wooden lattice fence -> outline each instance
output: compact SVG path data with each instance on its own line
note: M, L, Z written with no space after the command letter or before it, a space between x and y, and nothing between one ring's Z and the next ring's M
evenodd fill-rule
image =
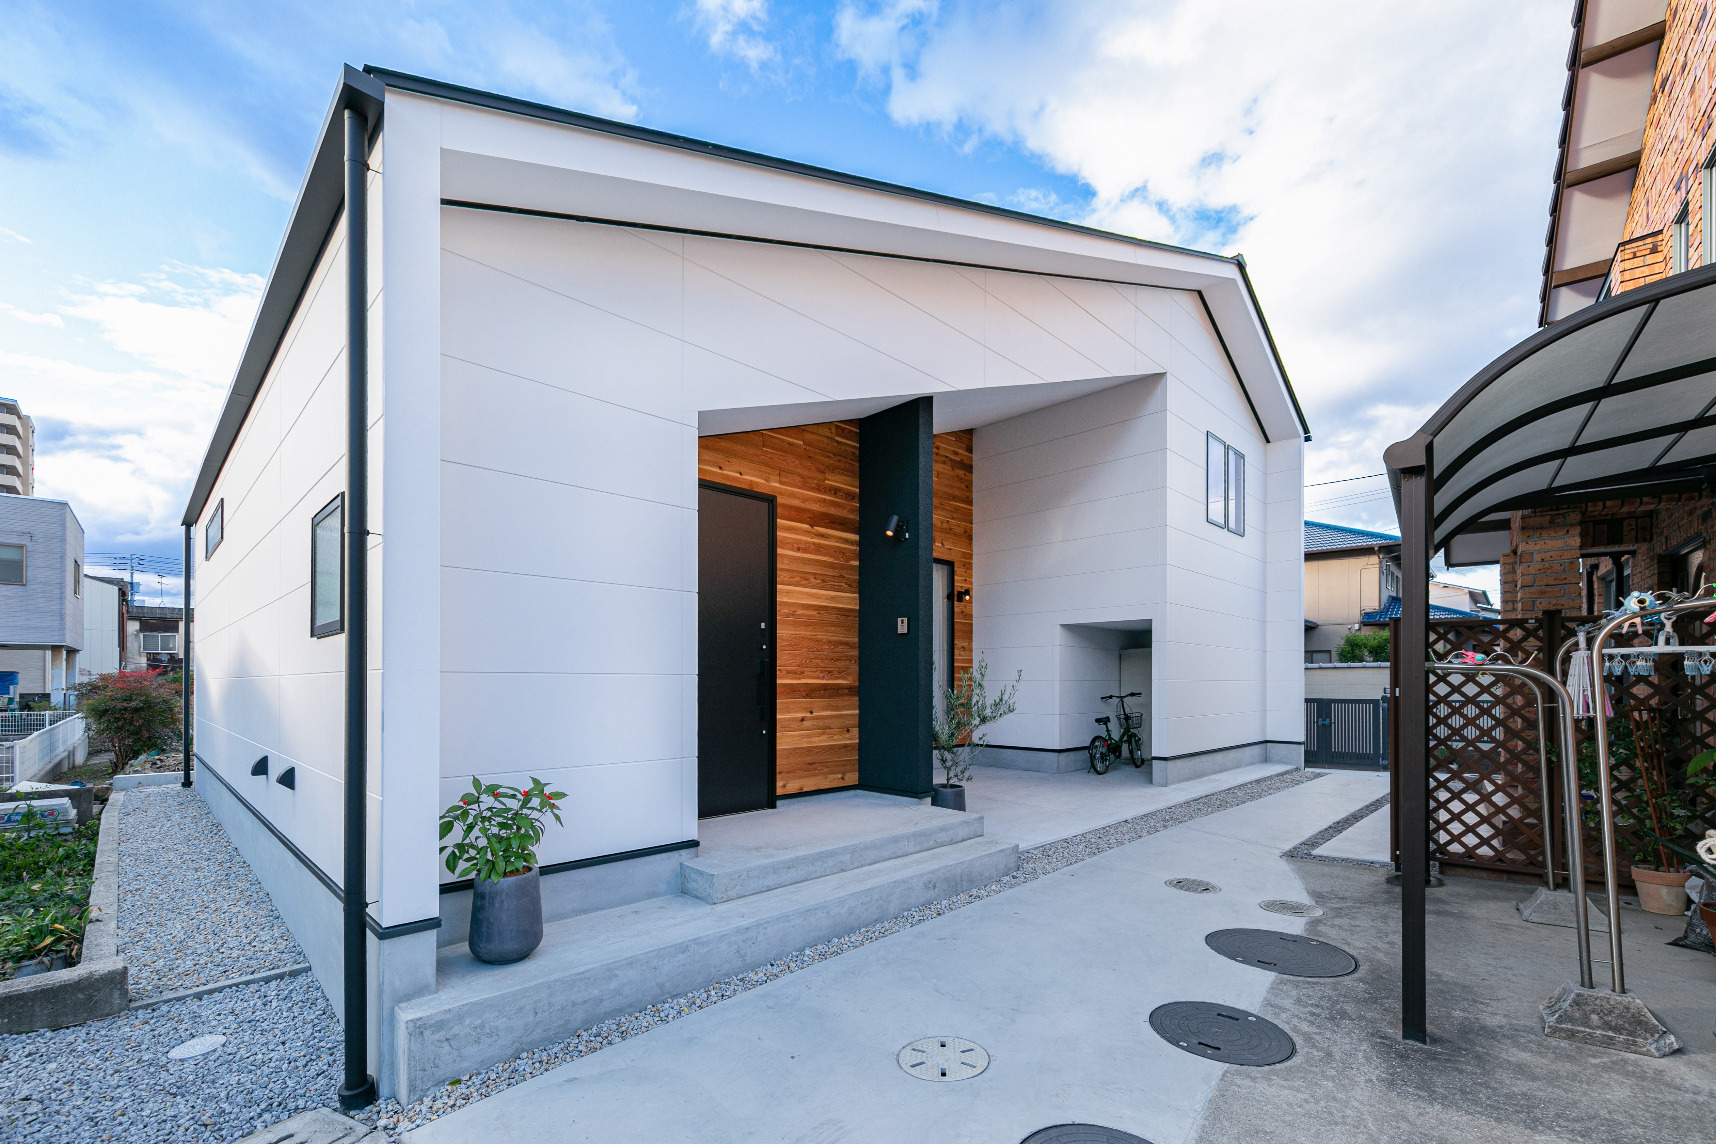
M1541 784L1535 699L1529 685L1515 678L1432 672L1428 681L1428 798L1431 859L1449 867L1541 876L1545 867L1544 821L1549 820L1555 841L1553 860L1559 877L1566 873L1556 722L1558 711L1546 718L1552 790L1546 800ZM1710 678L1686 675L1677 656L1657 658L1655 674L1608 677L1616 704L1610 723L1617 822L1617 859L1623 882L1634 856L1654 854L1655 844L1638 826L1648 822L1641 797L1641 776L1632 748L1631 711L1645 709L1662 729L1666 771L1674 787L1684 786L1687 763L1698 753L1716 747L1716 687ZM1589 617L1548 613L1540 617L1429 622L1430 658L1441 661L1460 650L1506 654L1515 662L1550 668L1565 679L1565 659L1555 653ZM1686 787L1692 825L1698 834L1716 825L1716 769ZM1583 831L1587 879L1600 882L1602 867L1595 804L1585 801ZM1591 719L1575 720L1582 791L1597 789ZM1682 643L1716 644L1716 628L1699 619L1680 619L1675 626ZM1612 640L1630 647L1650 644L1650 634L1634 634ZM1391 768L1398 781L1398 738L1391 741ZM1396 656L1390 695L1397 695L1401 667ZM1398 860L1398 804L1396 800L1395 845ZM1390 729L1400 725L1391 711ZM1399 647L1396 622L1392 646Z

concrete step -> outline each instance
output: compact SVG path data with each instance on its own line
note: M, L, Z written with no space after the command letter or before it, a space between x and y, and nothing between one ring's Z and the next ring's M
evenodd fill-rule
M856 792L852 794L792 800L775 809L700 822L698 855L681 864L682 892L708 903L721 903L983 836L983 817L898 799Z
M1011 874L1018 866L1017 844L974 838L712 905L683 894L658 898L548 924L542 946L527 960L503 967L472 960L465 945L447 946L438 953L436 993L399 1005L394 1011L400 1099L411 1102L445 1081L564 1038L584 1028L757 967L783 956Z

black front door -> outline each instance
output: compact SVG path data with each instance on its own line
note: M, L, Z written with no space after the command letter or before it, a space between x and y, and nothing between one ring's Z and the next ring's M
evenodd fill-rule
M707 817L770 807L774 800L774 499L703 482L699 499L699 590L698 739L699 817Z

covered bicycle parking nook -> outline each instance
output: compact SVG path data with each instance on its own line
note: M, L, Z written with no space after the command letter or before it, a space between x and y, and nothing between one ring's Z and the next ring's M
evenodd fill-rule
M1431 856L1429 794L1431 674L1428 616L1429 562L1439 550L1451 566L1493 563L1511 549L1514 512L1669 494L1709 493L1716 470L1716 273L1716 267L1690 271L1600 302L1525 339L1477 373L1413 435L1384 453L1401 525L1403 585L1398 645L1398 798L1401 878L1401 1026L1404 1039L1428 1043L1425 885ZM1660 1025L1636 995L1627 994L1617 963L1613 968L1614 992L1589 991L1586 1020L1625 1027L1629 1051L1646 1052ZM1610 812L1605 770L1603 808L1606 831ZM1604 859L1615 861L1613 840L1606 840ZM1601 711L1603 677L1593 679ZM1611 926L1620 929L1619 913L1611 907ZM1599 740L1604 720L1594 719Z

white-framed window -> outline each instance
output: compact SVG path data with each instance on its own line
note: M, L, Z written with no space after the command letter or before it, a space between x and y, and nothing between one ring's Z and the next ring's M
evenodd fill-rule
M1671 226L1671 273L1683 273L1689 268L1690 240L1689 213L1689 201L1683 203Z
M141 650L145 653L177 654L178 646L178 637L176 633L166 632L145 632L140 634L141 642Z
M0 544L0 584L9 585L22 585L26 583L26 547L21 544Z
M1210 431L1206 436L1206 518L1209 523L1226 529L1237 535L1245 535L1245 467L1243 454Z
M315 515L312 524L311 562L311 636L317 638L343 632L344 559L343 540L343 494L337 496Z
M216 505L204 527L205 535L205 559L209 558L220 545L224 537L224 497Z

